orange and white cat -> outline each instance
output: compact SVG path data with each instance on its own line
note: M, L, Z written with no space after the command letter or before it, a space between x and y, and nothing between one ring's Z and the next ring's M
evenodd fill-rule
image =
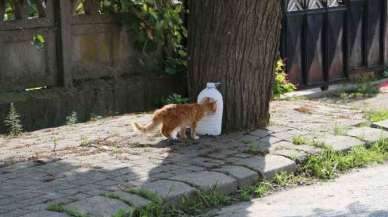
M194 139L200 139L196 133L197 123L206 115L215 113L217 109L217 105L215 101L209 98L204 98L200 103L188 104L173 104L167 105L155 111L153 117L152 122L146 125L147 126L142 126L137 123L133 124L135 129L143 133L151 131L160 125L162 125L161 130L162 135L166 137L174 140L178 138L178 133L180 138L186 138L186 129L191 127L191 137Z

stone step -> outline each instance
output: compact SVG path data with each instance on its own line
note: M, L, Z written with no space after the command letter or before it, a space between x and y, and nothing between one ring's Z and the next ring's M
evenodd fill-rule
M96 217L111 217L120 211L125 211L123 212L130 213L134 209L121 201L101 196L96 196L89 198L85 199L69 204L65 206L66 209L73 210L77 212L82 215Z
M236 179L240 188L243 187L255 184L259 181L259 177L260 178L258 173L245 167L228 165L227 166L223 166L220 168L214 169L214 171L226 174Z
M218 189L222 192L228 194L236 191L238 186L237 180L233 178L222 173L217 172L213 172L206 171L202 172L197 172L181 175L176 176L171 178L171 180L181 181L182 182L187 183L198 188L202 191L206 191L210 190L215 187Z
M324 144L329 146L333 148L333 150L342 152L351 150L352 148L358 146L362 146L366 143L356 138L348 136L341 136L329 135L331 136L326 136L322 141Z
M386 130L388 131L388 120L384 120L384 121L377 122L372 124L372 127L381 129Z
M228 160L231 164L246 167L255 171L259 173L263 179L271 179L276 173L283 172L292 172L296 171L297 167L296 163L294 161L282 156L274 155L269 154L265 156L255 156L248 158L232 158Z
M388 137L388 132L384 130L380 129L373 128L367 127L361 127L359 128L355 128L351 130L348 131L347 134L349 136L355 137L368 143L368 144L372 144L376 142L381 139L387 139Z
M176 203L180 200L179 199L185 196L189 196L193 194L194 192L198 192L198 190L184 183L176 181L170 180L160 180L152 182L151 182L144 184L140 189L145 190L156 194L160 198L172 203Z
M151 203L151 201L144 198L135 194L130 193L122 191L117 191L110 193L113 196L119 198L119 200L123 201L129 204L134 207L139 208L145 207Z

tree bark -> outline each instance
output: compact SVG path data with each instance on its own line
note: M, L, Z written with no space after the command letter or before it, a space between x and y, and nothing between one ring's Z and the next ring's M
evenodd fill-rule
M274 75L274 67L280 39L282 10L280 0L189 0L188 4L189 14L188 28L189 32L188 44L189 54L189 73L188 80L190 96L193 100L209 81L218 81L222 82L220 89L223 95L225 104L224 117L224 129L228 131L253 129L266 126L269 122L269 103L272 96L272 86Z

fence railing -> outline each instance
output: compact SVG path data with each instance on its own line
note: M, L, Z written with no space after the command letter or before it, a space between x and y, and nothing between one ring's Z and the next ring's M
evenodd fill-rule
M281 51L282 57L287 59L287 72L291 81L298 84L301 88L306 87L317 86L326 87L330 84L347 78L355 69L364 68L377 68L381 69L388 64L388 34L386 26L388 17L387 14L387 0L284 0L284 10L285 12Z
M70 87L77 80L113 77L136 72L137 52L133 49L130 35L117 21L111 11L104 11L100 1L88 0L83 1L77 0L38 0L34 1L26 0L11 1L7 0L0 0L0 91L6 91L23 90L29 88L47 86L61 86ZM34 39L38 36L44 40L40 40L41 46L34 46Z

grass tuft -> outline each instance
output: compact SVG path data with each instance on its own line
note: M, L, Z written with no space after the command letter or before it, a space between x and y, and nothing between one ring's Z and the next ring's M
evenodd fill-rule
M50 204L46 209L49 211L56 212L65 213L70 216L73 217L90 217L90 216L82 214L76 210L67 208L62 204Z
M308 139L301 135L296 135L298 136L294 136L292 139L292 143L295 145L305 145L309 143Z
M70 114L72 115L67 116L66 119L66 125L73 125L78 123L79 122L78 119L78 114L74 111Z
M342 125L338 125L336 124L334 128L334 135L338 136L342 136L346 135L350 128L347 126Z
M372 84L369 82L359 82L356 87L351 89L346 89L338 92L334 94L334 97L337 97L343 100L347 100L363 98L371 97L379 93L379 90L377 86Z
M378 109L380 110L376 110L367 112L366 117L369 121L373 122L377 122L387 120L388 118L388 109Z
M307 175L321 179L330 179L334 178L338 176L339 172L343 172L350 169L363 167L372 164L378 163L382 163L386 160L388 160L388 140L381 140L376 143L369 149L368 149L363 146L359 146L355 147L348 153L344 153L336 152L330 149L326 149L318 155L310 156L302 166L302 171Z
M175 206L167 204L165 201L154 201L146 207L139 209L135 210L133 217L157 217L161 216L166 217L176 217L195 216L203 213L211 209L223 206L230 205L232 201L232 197L220 192L216 187L215 187L210 190L205 192L197 192L189 197L183 197Z
M153 202L160 203L162 202L161 198L156 194L153 192L149 191L145 189L139 188L131 188L126 190L128 191L126 192L138 195Z

